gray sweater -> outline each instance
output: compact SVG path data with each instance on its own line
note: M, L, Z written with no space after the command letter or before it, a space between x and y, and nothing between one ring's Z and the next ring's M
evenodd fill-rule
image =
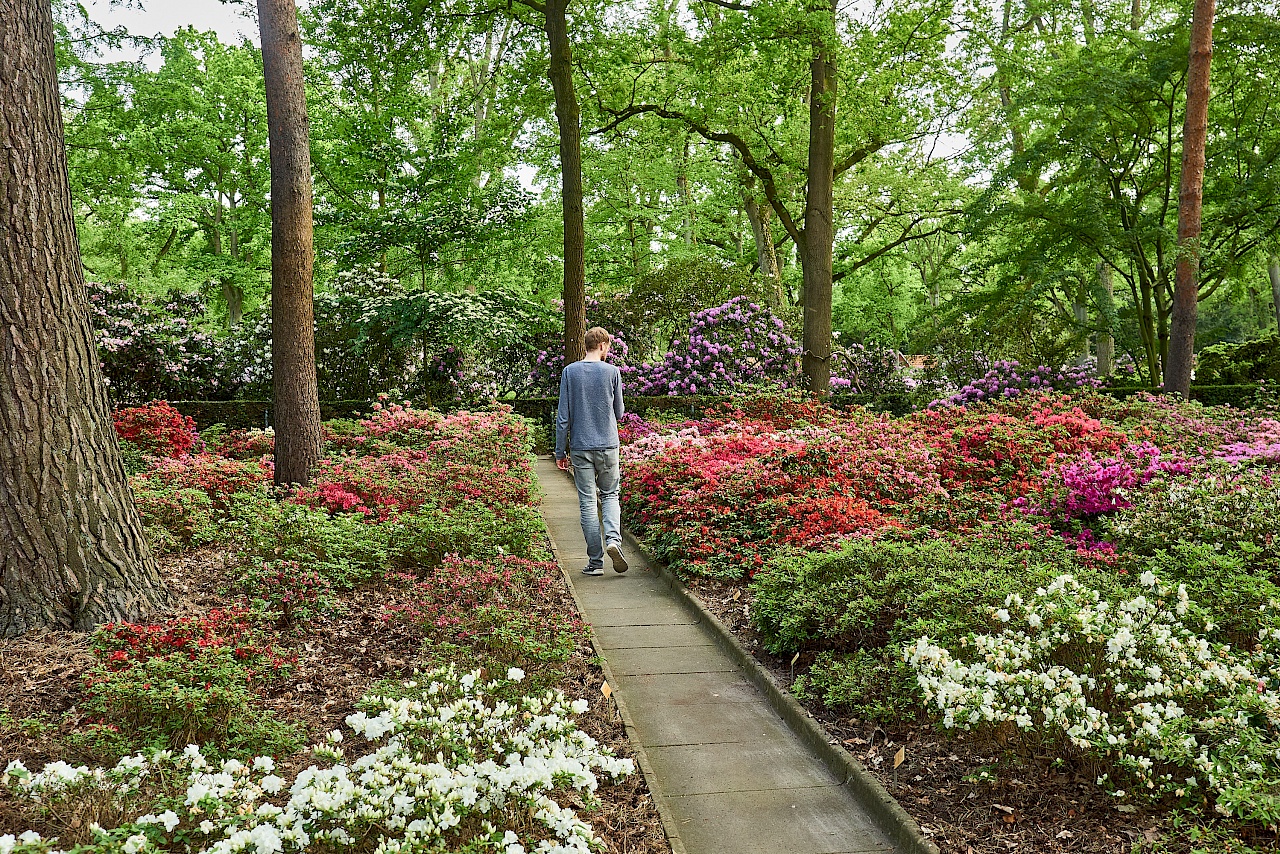
M605 362L584 360L567 365L562 372L556 423L556 459L562 459L567 455L566 448L582 451L615 448L619 445L617 421L624 413L621 378L618 368Z

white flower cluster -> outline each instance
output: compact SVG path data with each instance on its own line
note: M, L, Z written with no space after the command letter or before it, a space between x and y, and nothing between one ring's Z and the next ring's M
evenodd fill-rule
M1149 571L1139 579L1148 592L1116 605L1064 575L1026 601L1014 594L992 616L1006 627L999 633L965 638L967 663L924 636L904 648L902 659L914 669L926 699L940 710L944 726L967 729L1013 725L1026 742L1081 753L1113 769L1099 781L1120 787L1126 778L1147 794L1183 793L1202 786L1216 798L1219 810L1235 812L1250 789L1280 775L1280 692L1276 691L1274 637L1264 630L1260 647L1252 653L1209 642L1190 627L1197 622L1205 632L1214 628L1188 600L1184 585L1170 591Z
M310 766L289 782L276 774L273 760L261 756L248 765L231 759L214 766L194 744L177 756L164 751L151 757L129 757L110 771L52 763L35 775L15 761L6 769L4 781L32 800L73 798L90 787L130 794L149 775L172 777L173 769L185 772L185 786L164 802L182 807L139 816L124 827L98 831L98 843L88 851L135 854L167 846L176 828L186 839L202 839L189 850L211 854L277 854L320 845L339 848L375 840L378 853L464 847L469 842L485 841L504 854L587 854L600 845L590 826L554 797L569 790L590 804L599 772L615 779L635 772L632 760L617 758L574 725L573 717L586 711L586 700L569 701L557 691L509 702L495 698L493 691L524 676L512 667L506 681L483 681L478 673L435 670L424 682L407 682L392 696L372 693L346 723L374 749L347 762L338 730L312 751L333 763L327 767ZM58 854L51 841L29 834L0 837L0 854ZM287 790L287 801L275 804L270 798Z

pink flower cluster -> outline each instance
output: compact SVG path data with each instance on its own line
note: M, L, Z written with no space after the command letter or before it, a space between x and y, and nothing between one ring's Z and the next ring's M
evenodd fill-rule
M1264 419L1252 428L1242 440L1225 444L1218 448L1215 453L1217 457L1233 464L1251 462L1280 463L1280 421L1273 419Z
M1014 500L1013 505L1039 515L1052 516L1060 515L1072 519L1093 517L1132 506L1132 492L1144 486L1158 474L1187 474L1192 468L1188 461L1163 456L1159 447L1147 442L1127 446L1119 456L1096 457L1087 449L1074 459L1059 465L1045 474L1045 498L1036 506L1023 499Z

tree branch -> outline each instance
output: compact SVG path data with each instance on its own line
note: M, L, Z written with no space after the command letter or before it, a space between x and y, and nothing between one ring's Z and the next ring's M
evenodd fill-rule
M633 104L622 110L617 111L604 107L605 111L615 116L611 122L590 133L598 135L614 130L629 118L640 114L652 114L664 119L681 122L705 139L730 145L739 155L746 168L760 180L768 201L789 235L799 245L803 245L803 233L780 197L773 174L767 167L757 161L746 141L734 133L713 131L697 119L684 113L651 104Z
M867 144L853 151L845 158L837 162L833 171L833 177L837 177L850 168L881 149L887 144L885 140L873 137Z

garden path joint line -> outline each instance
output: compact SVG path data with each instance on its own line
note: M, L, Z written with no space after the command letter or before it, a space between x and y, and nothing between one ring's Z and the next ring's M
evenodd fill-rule
M644 755L648 783L666 809L674 849L692 854L866 854L895 850L854 797L796 737L692 613L673 594L669 586L630 545L623 547L632 570L623 576L607 570L602 577L584 577L579 571L587 562L575 489L549 458L539 458L537 470L545 496L542 512L587 621L591 622L622 712Z

